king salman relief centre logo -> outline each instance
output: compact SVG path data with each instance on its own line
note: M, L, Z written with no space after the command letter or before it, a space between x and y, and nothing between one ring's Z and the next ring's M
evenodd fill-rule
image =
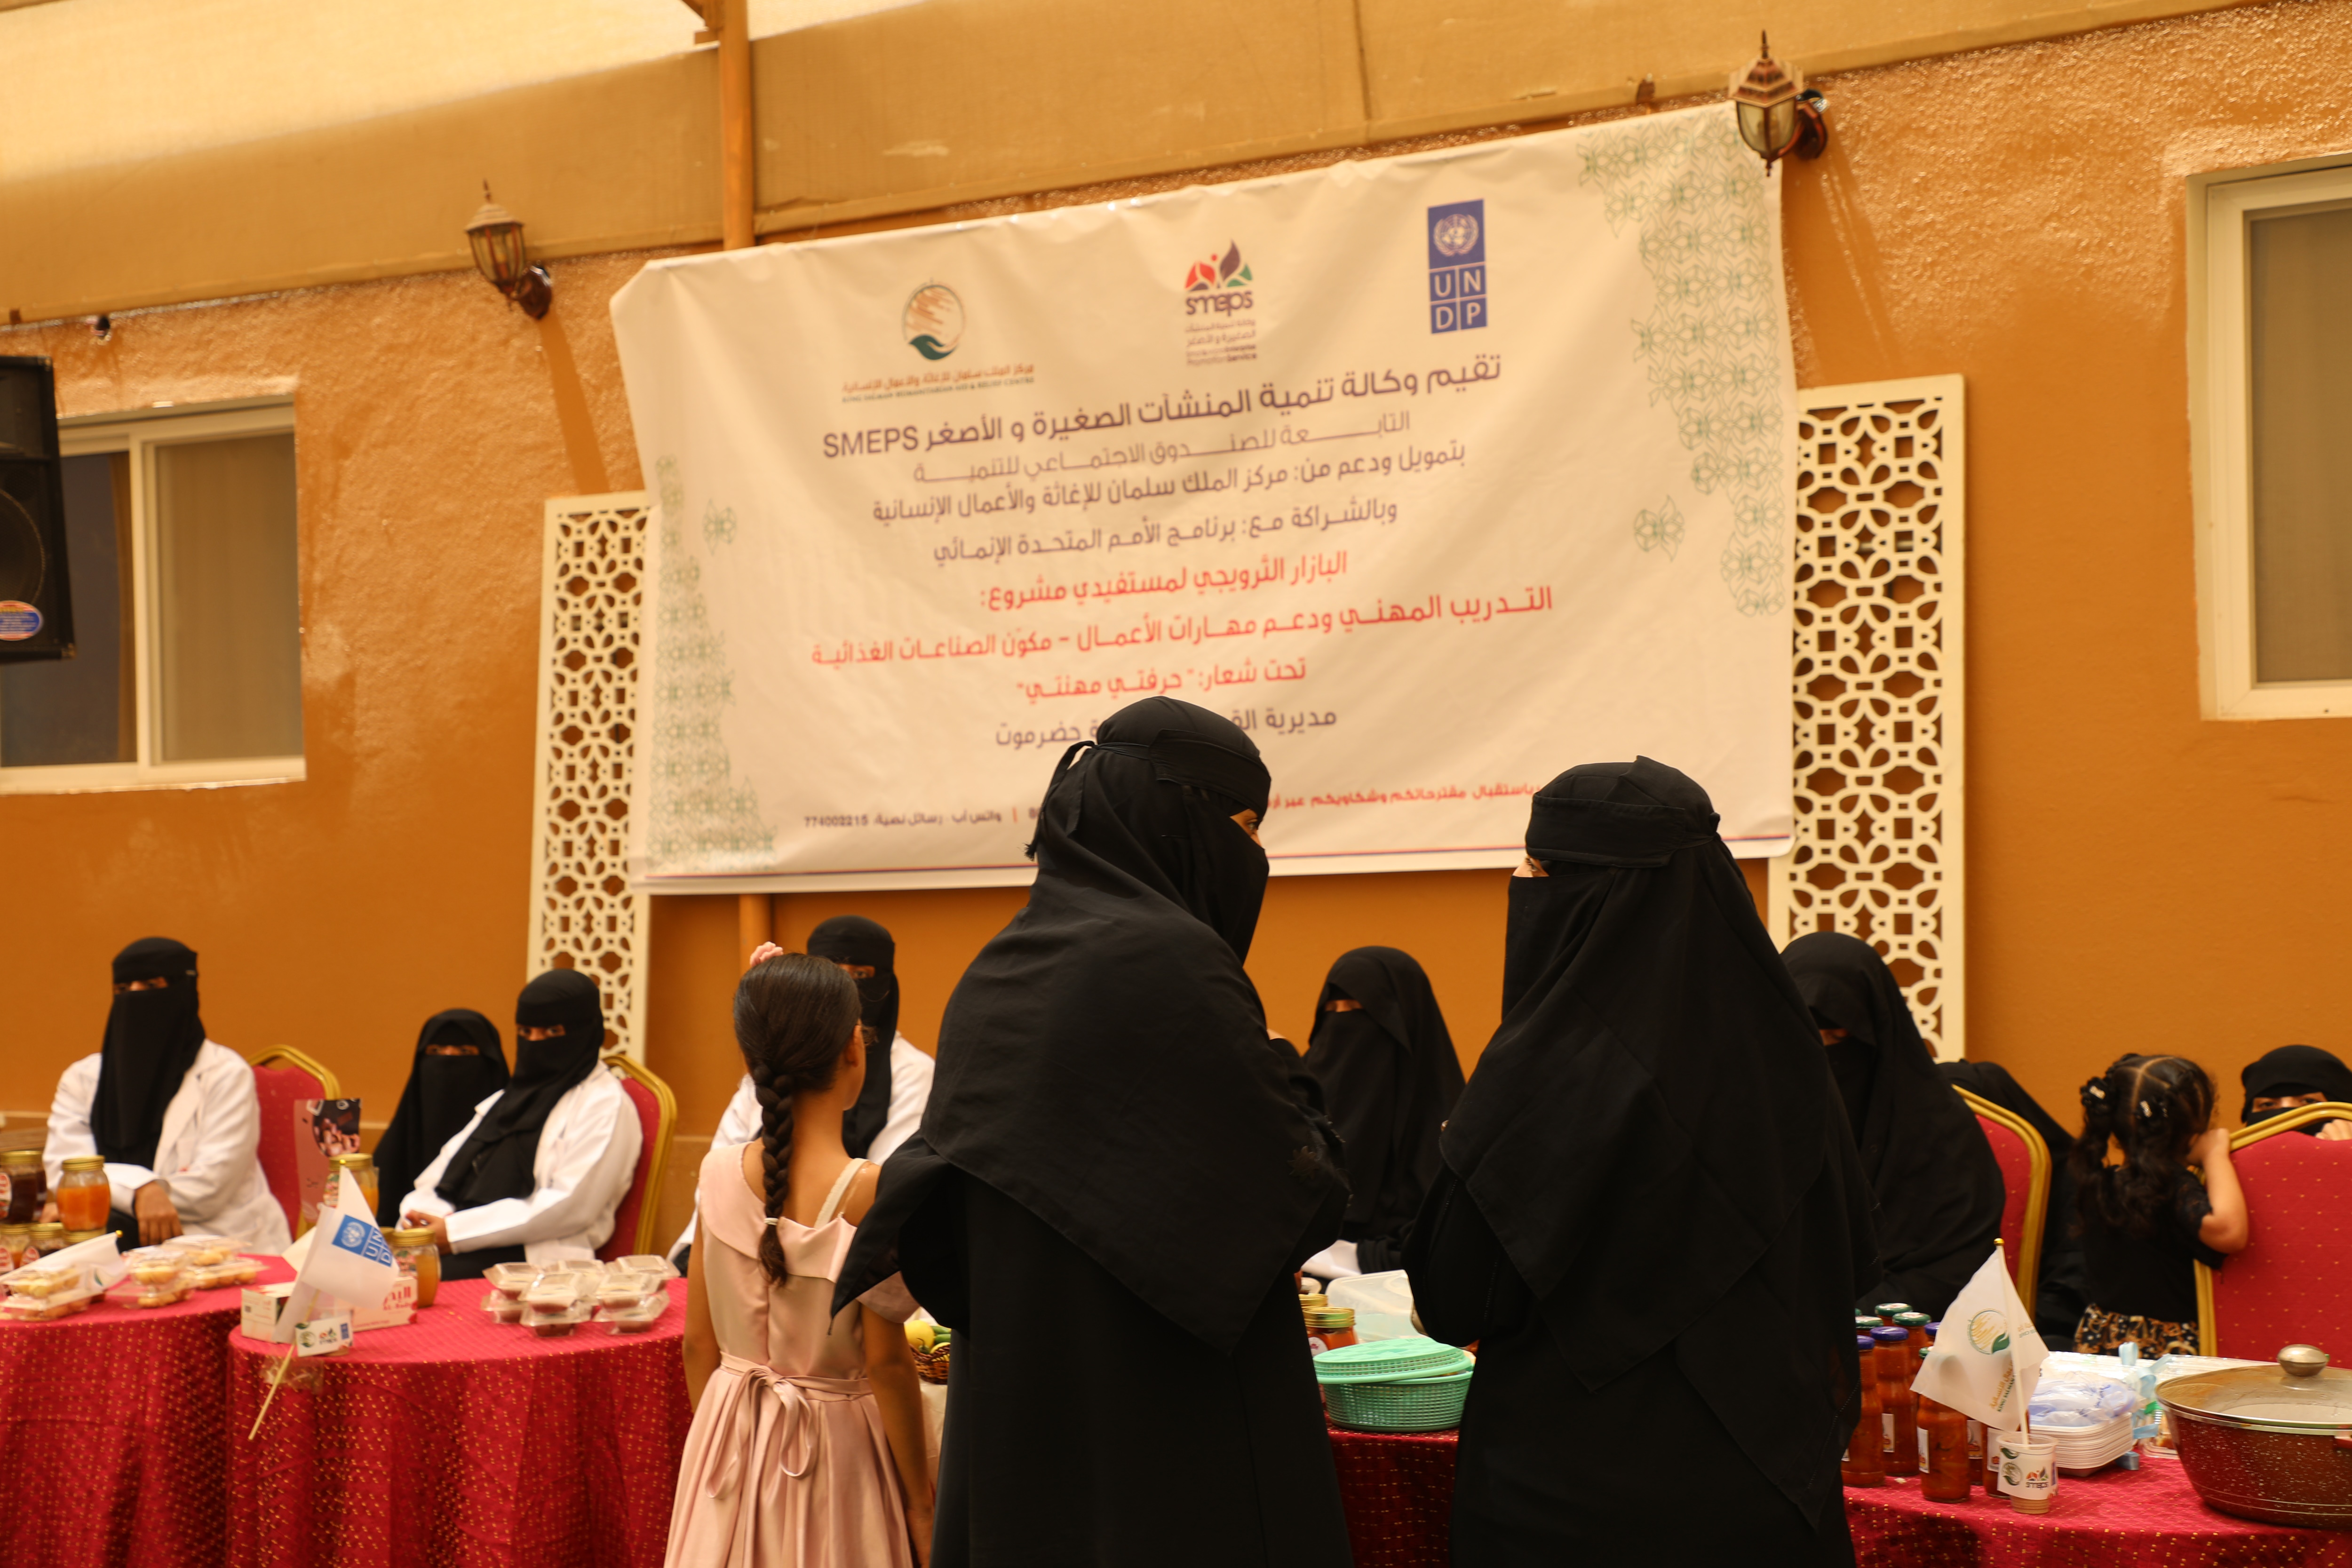
M927 283L911 295L902 314L902 328L907 342L927 360L939 361L950 356L959 345L966 325L964 309L959 297L944 284Z

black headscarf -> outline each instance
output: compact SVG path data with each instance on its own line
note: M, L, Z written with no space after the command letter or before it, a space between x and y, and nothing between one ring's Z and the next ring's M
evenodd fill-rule
M411 1071L397 1107L373 1153L379 1173L380 1221L390 1226L401 1219L401 1204L443 1146L467 1124L479 1101L507 1085L509 1075L498 1028L483 1014L459 1007L433 1015L420 1032ZM425 1047L436 1045L473 1045L476 1056L430 1055Z
M577 970L559 969L541 973L524 987L518 1000L516 1064L510 1082L449 1162L436 1190L439 1196L462 1210L505 1198L530 1196L536 1185L533 1167L540 1134L557 1101L597 1068L605 1034L599 991L592 979ZM564 1034L538 1041L520 1037L522 1029L562 1025Z
M2045 1141L2056 1166L2063 1166L2074 1148L2074 1136L2032 1098L2005 1068L1997 1063L1977 1060L1955 1060L1937 1063L1943 1079L2027 1121Z
M207 1038L199 1013L196 953L171 938L146 938L129 944L112 960L112 980L118 985L162 978L165 987L113 995L103 1041L100 1076L89 1116L96 1151L110 1162L152 1168L165 1112Z
M1998 1163L1973 1114L1937 1071L1895 977L1871 944L1842 932L1815 932L1791 942L1782 957L1818 1027L1845 1029L1847 1038L1823 1049L1841 1092L1862 1163L1878 1205L1877 1236L1885 1278L1932 1276L1936 1287L1906 1286L1906 1299L1937 1311L1988 1258L1999 1235L2005 1189Z
M844 1144L852 1157L864 1158L887 1121L892 1083L891 1059L899 1005L898 984L894 972L895 942L887 928L861 916L843 915L820 922L808 936L807 952L838 963L872 966L875 974L855 979L860 996L861 1021L871 1036L860 1095L844 1117Z
M1444 1153L1538 1301L1556 1350L1585 1388L1596 1390L1671 1344L1694 1385L1756 1467L1812 1519L1836 1486L1833 1458L1853 1426L1855 1388L1849 1309L1856 1277L1872 1268L1867 1201L1812 1026L1763 928L1704 790L1680 772L1647 759L1570 769L1536 795L1526 848L1550 874L1511 879L1504 1018L1441 1137Z
M1306 1065L1320 1083L1325 1104L1343 1142L1350 1196L1346 1215L1354 1237L1394 1237L1412 1220L1439 1168L1438 1131L1462 1092L1465 1079L1446 1026L1425 973L1412 956L1392 947L1362 947L1336 960L1318 995ZM1360 1004L1359 1011L1325 1011L1327 1004L1342 996Z
M1289 1085L1298 1058L1268 1040L1259 997L1242 966L1268 873L1264 853L1230 816L1266 805L1270 779L1252 741L1232 722L1191 704L1157 697L1125 708L1100 725L1097 743L1066 753L1045 795L1035 847L1038 873L1027 907L976 957L950 998L940 1027L936 1078L918 1140L893 1155L836 1294L853 1296L895 1248L901 1177L944 1161L1026 1207L1177 1325L1223 1353L1235 1345L1328 1202L1336 1223L1339 1181L1323 1160L1322 1136Z
M2256 1097L2284 1097L2323 1092L2329 1101L2352 1102L2352 1072L2339 1058L2323 1048L2304 1045L2292 1045L2273 1049L2241 1071L2245 1098L2241 1115L2242 1125L2252 1125L2282 1113L2276 1110L2256 1113L2252 1103ZM2315 1136L2327 1124L2324 1121L2314 1121L2295 1130Z

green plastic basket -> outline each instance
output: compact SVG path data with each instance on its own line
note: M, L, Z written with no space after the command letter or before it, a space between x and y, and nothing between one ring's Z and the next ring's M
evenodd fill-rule
M1334 1382L1324 1384L1329 1419L1339 1426L1364 1430L1396 1433L1436 1431L1458 1426L1475 1369L1443 1375L1381 1382Z
M1344 1383L1378 1382L1458 1373L1467 1370L1475 1364L1468 1352L1423 1337L1409 1336L1394 1339L1366 1342L1328 1351L1313 1359L1317 1379L1327 1385Z

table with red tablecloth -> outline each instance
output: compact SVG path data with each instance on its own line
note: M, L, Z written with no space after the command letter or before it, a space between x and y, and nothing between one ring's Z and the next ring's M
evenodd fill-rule
M2049 1512L2021 1514L2003 1497L1975 1490L1966 1503L1929 1503L1916 1479L1843 1492L1858 1568L2352 1568L2352 1531L2292 1529L2235 1518L2209 1508L2196 1496L2176 1460L2157 1458L2136 1472L2112 1469L2085 1478L2063 1478ZM1445 1568L1457 1434L1384 1435L1332 1428L1329 1433L1358 1568ZM1694 1478L1694 1498L1704 1498L1703 1478Z
M479 1308L486 1284L449 1281L411 1325L362 1331L351 1352L293 1361L254 1442L245 1440L285 1351L235 1333L229 1338L230 1558L238 1564L499 1565L502 1568L655 1568L664 1558L678 1463L690 1420L681 1354L685 1287L673 1283L671 1308L650 1331L621 1335L592 1321L560 1338L537 1338L521 1326L496 1323Z
M10 1505L0 1529L6 1561L97 1568L221 1564L226 1562L226 1338L241 1309L241 1290L228 1288L197 1293L172 1307L141 1310L110 1300L55 1322L0 1322L0 1467ZM290 1279L290 1270L275 1258L264 1260L263 1280Z

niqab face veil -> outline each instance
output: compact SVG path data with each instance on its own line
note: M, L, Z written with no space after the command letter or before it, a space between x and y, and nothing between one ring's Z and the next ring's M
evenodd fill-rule
M1872 1267L1867 1199L1812 1026L1765 931L1704 791L1676 770L1644 759L1570 769L1535 797L1526 849L1549 874L1511 880L1504 1018L1442 1136L1443 1152L1537 1300L1555 1349L1589 1390L1668 1349L1743 1452L1812 1520L1827 1502L1856 1399L1849 1310L1857 1273Z
M1838 1085L1862 1164L1878 1205L1877 1236L1885 1274L1892 1276L1958 1258L1958 1279L1972 1275L1997 1236L2005 1194L1997 1161L1972 1113L1938 1071L1914 1021L1899 983L1872 945L1844 932L1815 932L1797 939L1783 952L1785 963L1817 1029L1844 1029L1845 1039L1822 1048Z
M434 1015L421 1028L410 1073L400 1100L373 1155L380 1173L381 1217L387 1225L400 1219L399 1205L442 1147L466 1125L479 1101L508 1085L509 1074L497 1026L478 1011L457 1007ZM474 1055L436 1055L427 1048L436 1045L471 1045Z
M97 1152L109 1161L152 1169L165 1113L207 1037L199 1013L196 952L171 939L148 937L127 945L112 961L113 984L163 980L163 987L113 994L105 1032L99 1080L89 1114Z
M864 1159L887 1121L892 1081L891 1060L900 1000L894 967L896 943L889 931L874 920L846 914L821 921L809 934L807 952L838 963L871 967L875 973L855 979L860 996L861 1020L869 1036L865 1075L858 1098L844 1116L844 1144L852 1156Z
M1317 1131L1289 1087L1297 1057L1269 1041L1256 992L1242 967L1267 874L1265 856L1231 816L1266 805L1270 780L1253 743L1234 724L1193 705L1157 697L1124 708L1061 761L1039 812L1035 882L1027 906L974 960L950 999L941 1025L935 1078L918 1144L895 1154L838 1289L854 1296L858 1277L895 1246L893 1174L935 1156L1024 1206L1178 1326L1218 1351L1230 1351L1293 1262L1294 1250L1333 1191Z
M2256 1112L2252 1102L2257 1098L2285 1098L2317 1092L2324 1094L2328 1101L2352 1102L2352 1071L2342 1060L2325 1049L2305 1045L2292 1045L2274 1049L2246 1067L2241 1074L2244 1098L2241 1117L2242 1125L2252 1125L2282 1113L2280 1108ZM2315 1137L2327 1123L2315 1121L2295 1130Z
M1411 955L1391 947L1365 947L1349 951L1334 963L1319 995L1305 1064L1322 1087L1324 1100L1343 1143L1350 1192L1347 1218L1352 1224L1382 1232L1410 1222L1437 1173L1439 1128L1456 1103L1465 1082L1456 1053L1425 972ZM1354 1011L1328 1011L1328 1004L1342 996L1360 1004Z
M541 1131L557 1102L597 1068L605 1034L599 991L591 978L576 970L558 969L542 973L524 987L518 1001L516 1065L509 1083L448 1163L435 1191L460 1210L510 1197L528 1197L535 1188L534 1162ZM562 1035L536 1040L522 1038L522 1030L561 1025Z

